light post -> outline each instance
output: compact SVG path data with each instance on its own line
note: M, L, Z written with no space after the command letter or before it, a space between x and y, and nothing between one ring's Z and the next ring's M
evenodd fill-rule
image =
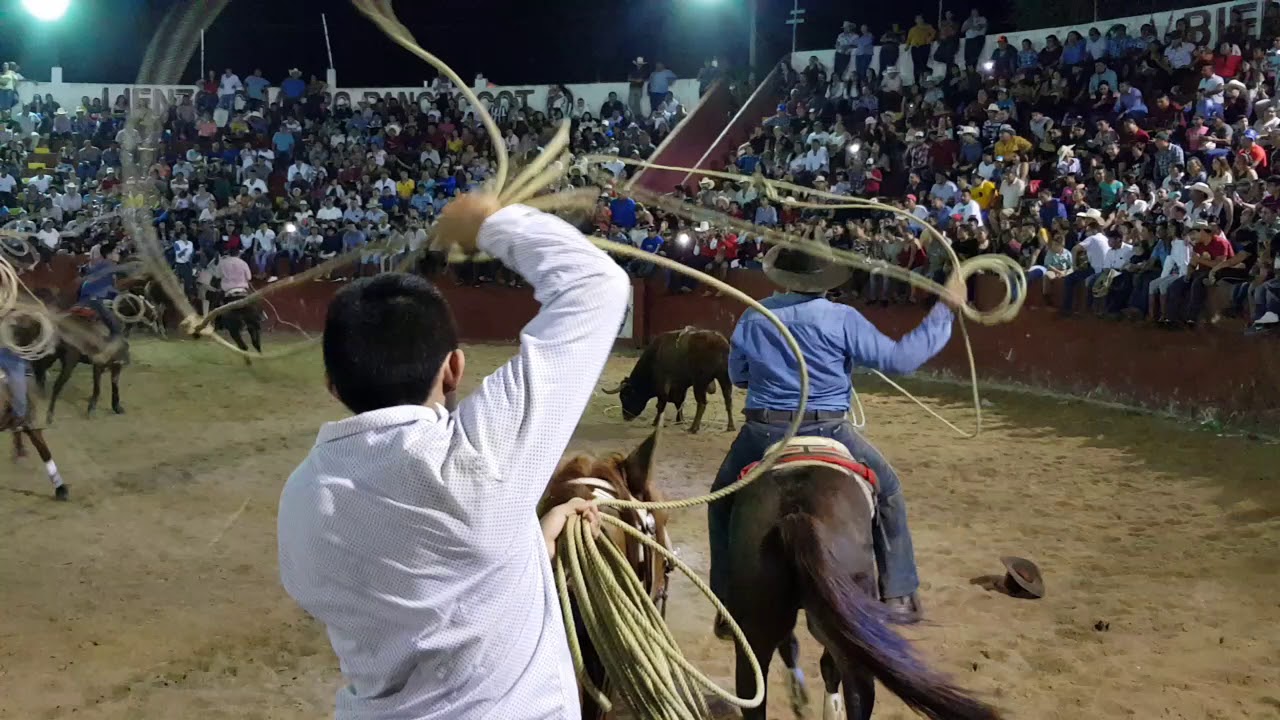
M27 11L38 20L49 22L57 21L63 17L69 8L71 0L22 0L22 4Z

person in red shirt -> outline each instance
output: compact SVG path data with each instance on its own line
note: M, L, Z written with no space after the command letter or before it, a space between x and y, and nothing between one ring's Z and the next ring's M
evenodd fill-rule
M726 231L715 231L700 241L700 252L704 264L703 271L723 281L727 280L727 273L733 261L738 257L738 240L737 235ZM709 296L722 294L711 289L707 289L703 294Z
M958 155L959 145L954 141L936 130L930 130L930 144L928 152L931 169L937 171L945 171L950 170L955 166Z
M1193 243L1188 275L1172 283L1169 289L1167 316L1170 322L1176 325L1194 326L1204 307L1209 287L1205 282L1218 262L1233 255L1234 250L1231 244L1216 225L1202 220L1192 223L1190 235Z
M1249 165L1258 171L1260 175L1269 167L1269 159L1266 150L1257 143L1258 135L1252 128L1245 131L1242 136L1242 144L1240 153L1249 161Z
M1126 117L1121 127L1120 134L1121 146L1127 148L1139 143L1145 144L1150 142L1151 138L1148 132L1139 127L1137 120L1131 117Z

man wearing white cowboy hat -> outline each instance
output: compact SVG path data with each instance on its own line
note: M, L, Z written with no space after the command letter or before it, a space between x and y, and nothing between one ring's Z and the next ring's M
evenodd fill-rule
M1095 208L1091 208L1077 214L1077 219L1086 235L1073 250L1076 256L1075 271L1063 278L1064 293L1060 313L1064 317L1072 313L1077 287L1083 282L1086 287L1086 296L1091 296L1094 284L1101 275L1105 265L1106 256L1110 246L1109 239L1103 231L1104 218L1101 211ZM1079 259L1081 255L1087 256L1087 265Z
M911 622L919 619L918 578L900 482L893 468L848 420L852 368L859 365L894 374L911 373L939 352L950 339L953 316L950 307L965 301L965 284L956 274L948 281L948 295L931 310L919 326L896 341L884 335L856 309L825 300L826 292L847 282L851 268L836 264L830 255L773 247L763 258L764 274L784 291L762 301L795 333L809 369L810 387L800 434L830 437L846 445L853 456L873 469L878 478L877 527L874 538L882 599L900 622ZM729 374L736 386L747 388L746 421L730 448L711 487L717 490L737 480L744 468L762 458L766 449L785 435L799 402L800 379L777 329L761 314L748 310L740 319L731 339ZM727 591L728 540L733 508L731 496L708 507L712 590L722 597ZM717 620L716 635L726 637L724 623ZM824 239L812 242L831 253Z
M646 64L644 56L640 56L635 59L628 74L629 89L628 104L629 113L631 118L643 118L642 99L645 85L648 80L648 75L645 71Z

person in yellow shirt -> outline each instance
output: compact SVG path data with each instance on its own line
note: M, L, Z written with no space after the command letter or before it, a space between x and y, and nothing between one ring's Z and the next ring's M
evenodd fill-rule
M926 22L923 15L918 14L915 18L915 25L908 30L906 43L910 49L913 71L916 85L923 85L924 80L928 78L932 72L929 66L929 59L931 47L937 35L935 28Z
M1033 149L1030 141L1017 135L1013 127L1009 125L1002 125L999 134L999 138L994 145L994 152L996 157L1006 160L1013 160L1014 156L1028 153Z
M990 210L995 201L996 193L996 186L991 180L983 180L982 182L974 186L970 190L970 194L972 198L984 212Z
M416 188L416 184L409 176L408 172L402 170L400 174L400 178L396 183L396 191L397 195L402 202L407 202L412 196Z

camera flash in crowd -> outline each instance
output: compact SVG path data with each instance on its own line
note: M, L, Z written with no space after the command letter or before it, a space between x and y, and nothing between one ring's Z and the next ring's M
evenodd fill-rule
M284 229L286 233L293 233L297 231L297 226L293 223L285 223Z
M982 69L986 72L991 72L994 67L994 61L987 61L982 64Z
M680 233L676 239L677 243L682 246L688 245L690 241L690 236L686 233Z
M854 142L849 145L848 152L851 156L857 154L860 150L860 143Z

